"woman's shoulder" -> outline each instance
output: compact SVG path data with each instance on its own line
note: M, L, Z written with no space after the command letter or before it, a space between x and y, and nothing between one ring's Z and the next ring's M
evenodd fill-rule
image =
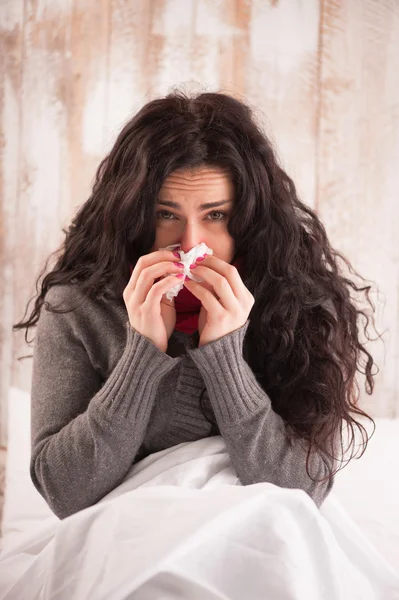
M38 325L38 337L45 343L52 344L53 342L62 343L64 348L84 348L90 359L91 363L101 374L110 373L122 354L126 339L127 332L125 326L127 318L127 311L117 302L105 300L104 298L90 298L79 285L69 283L53 285L45 295L45 303L42 307Z
M91 300L78 285L73 283L53 284L46 292L44 296L44 304L43 308L46 310L51 310L71 312L94 304L96 301Z
M112 301L103 297L103 296L92 298L87 293L79 284L71 283L65 284L57 284L50 287L47 291L44 297L44 302L41 311L47 315L51 313L56 314L62 314L64 321L72 323L84 328L90 327L90 323L94 326L101 326L105 322L124 322L127 318L127 312L125 306L115 300Z

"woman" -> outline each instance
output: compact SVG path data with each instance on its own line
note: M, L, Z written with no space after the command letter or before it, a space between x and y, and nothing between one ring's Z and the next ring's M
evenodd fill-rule
M148 103L124 126L108 156L100 163L91 195L73 218L54 268L44 277L30 319L15 324L16 329L37 325L32 384L32 452L30 470L33 483L60 519L94 504L122 482L133 463L156 451L218 433L223 437L233 465L243 485L267 481L283 487L304 489L319 508L333 486L336 465L342 452L342 422L354 429L353 413L367 416L357 405L355 377L362 353L367 359L365 371L369 394L373 392L372 358L358 338L357 318L362 313L350 297L350 290L365 291L369 304L369 287L359 288L340 273L337 258L342 256L331 248L324 228L316 214L298 199L294 184L279 165L269 141L255 124L248 106L222 93L204 93L192 98L178 92ZM195 268L203 283L188 279L172 304L165 294L181 280L180 256L202 242L214 251ZM167 247L180 245L176 255Z

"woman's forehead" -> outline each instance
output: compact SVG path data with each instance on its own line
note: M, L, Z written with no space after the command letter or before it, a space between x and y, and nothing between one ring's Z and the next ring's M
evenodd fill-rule
M230 175L227 171L204 168L193 170L183 170L175 171L168 176L163 183L161 190L171 190L208 191L221 189L225 191L231 192L233 187Z

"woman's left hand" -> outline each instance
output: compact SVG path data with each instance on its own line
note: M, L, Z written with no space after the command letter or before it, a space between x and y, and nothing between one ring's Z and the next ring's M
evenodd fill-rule
M255 300L253 296L244 284L236 267L212 255L208 255L192 272L205 280L200 283L186 278L184 284L190 292L202 302L198 323L198 330L200 337L198 348L242 327L246 322Z

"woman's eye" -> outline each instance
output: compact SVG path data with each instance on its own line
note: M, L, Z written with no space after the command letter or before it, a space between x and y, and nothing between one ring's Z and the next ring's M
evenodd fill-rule
M222 215L221 218L215 219L211 219L213 220L217 220L217 221L225 219L227 215L228 214L222 211L212 211L208 216L211 214L218 214Z
M157 212L156 213L156 217L159 218L163 219L165 217L159 216L162 215L166 214L174 216L168 211L159 211ZM164 219L167 220L171 220L169 219Z
M227 216L227 213L226 213L222 211L212 211L207 215L206 220L211 215L218 214L222 216L219 218L212 218L208 220L216 221L220 221L224 220ZM161 211L156 212L156 216L158 219L167 220L173 220L163 215L170 215L174 217L173 213L163 210Z

